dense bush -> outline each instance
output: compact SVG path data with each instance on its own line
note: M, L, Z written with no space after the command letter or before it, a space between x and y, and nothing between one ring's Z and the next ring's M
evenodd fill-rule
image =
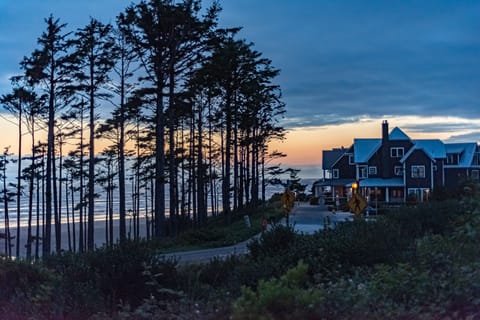
M260 280L256 292L246 287L243 288L241 297L235 303L233 309L233 319L266 319L308 319L315 315L315 307L324 301L325 297L321 295L319 290L306 288L308 279L307 272L308 267L301 260L296 267L287 271L280 279Z
M314 272L313 277L308 277L309 285L305 287L298 286L294 289L281 285L285 275L276 280L260 281L256 288L244 289L241 296L235 303L235 316L248 319L252 318L281 319L282 315L275 313L288 304L292 311L287 314L289 319L319 318L324 319L442 319L451 318L460 319L480 317L480 246L480 210L477 202L471 199L460 203L428 204L402 212L397 212L375 222L357 222L345 224L334 230L320 233L312 237L302 237L309 242L297 241L288 250L296 249L304 254L320 246L320 251L308 257L309 272ZM297 298L305 295L319 297L312 303L299 303ZM327 270L340 270L335 277L329 277ZM395 244L396 239L401 240L399 244Z
M153 273L160 276L155 279L166 288L174 288L176 284L176 261L162 259L144 243L128 242L122 245L116 245L112 247L102 247L92 252L88 252L83 254L63 253L59 255L54 255L45 260L46 266L52 269L61 279L61 287L57 289L62 292L62 296L64 300L64 312L70 314L83 314L107 307L107 310L114 310L120 302L133 306L137 306L146 298L155 293L148 285L149 278L145 274L147 268Z
M38 264L33 264L23 261L12 261L4 258L0 258L0 317L4 319L22 319L27 317L32 314L36 314L37 319L47 318L50 314L59 314L60 310L52 302L57 298L55 289L59 282L56 276Z
M64 254L51 256L41 265L0 259L0 312L5 318L19 319L34 315L36 319L51 318L84 319L96 313L94 318L137 319L184 319L194 317L215 319L228 318L233 305L236 318L250 318L281 319L284 315L291 319L317 318L328 319L383 319L387 318L424 319L480 317L480 260L480 203L472 196L459 201L422 204L386 214L368 222L361 220L343 223L312 235L297 235L291 226L276 225L249 245L250 254L213 260L204 264L179 266L174 260L162 260L152 247L144 243L128 242L124 246L106 247L83 254ZM216 232L203 230L188 235L190 241L217 238ZM234 305L242 286L242 295Z
M253 241L248 244L250 255L253 259L261 258L266 256L277 255L281 255L285 251L287 251L290 247L295 245L295 241L297 240L298 236L295 232L293 226L286 226L279 224L274 224L271 229L267 232L263 232L259 238Z

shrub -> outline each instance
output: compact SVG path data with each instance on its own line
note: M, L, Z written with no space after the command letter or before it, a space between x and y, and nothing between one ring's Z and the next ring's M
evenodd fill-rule
M0 306L2 318L17 319L27 318L28 315L35 314L38 319L47 318L50 313L55 313L60 310L50 303L55 300L56 294L54 289L58 284L56 276L38 264L34 264L24 261L16 261L0 258Z
M125 244L108 247L104 246L92 252L88 252L83 254L63 253L59 255L52 256L45 260L46 265L53 269L61 277L62 289L67 309L73 312L79 308L89 308L93 311L98 310L98 305L105 303L108 309L113 310L121 300L132 306L137 306L152 293L152 289L148 285L149 278L143 274L148 266L152 273L160 275L156 280L166 287L174 287L176 283L176 261L162 259L144 243L132 242L126 242Z
M233 305L233 319L305 319L310 317L314 314L316 306L324 301L324 298L318 290L306 288L308 275L307 274L308 266L300 261L295 268L289 270L280 279L262 280L261 279L256 292L246 287L242 287L242 294Z
M257 259L262 257L280 255L291 246L294 245L295 241L298 236L295 232L293 226L286 226L279 224L274 224L270 230L262 233L259 239L255 239L248 244L248 248L253 259Z
M420 237L426 234L432 233L435 234L442 234L449 231L452 231L454 227L454 223L459 217L465 213L465 206L457 201L449 200L451 201L435 202L427 202L411 208L403 208L397 211L393 211L386 215L387 220L392 223L397 224L404 234L412 238Z

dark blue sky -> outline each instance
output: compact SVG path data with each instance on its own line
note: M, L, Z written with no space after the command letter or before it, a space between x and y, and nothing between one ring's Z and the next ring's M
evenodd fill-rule
M225 0L220 2L223 9L220 20L222 26L243 26L241 36L255 43L255 48L274 61L273 65L282 71L278 81L282 88L288 114L284 123L291 128L324 126L362 120L413 116L419 120L405 125L408 132L434 131L467 134L478 141L480 126L480 1L460 1L400 0L395 1L311 0ZM8 77L18 72L18 62L36 47L36 39L44 29L43 19L52 13L68 24L71 30L84 25L91 15L105 22L113 22L117 14L132 1L114 0L82 0L78 1L40 0L0 0L0 94L9 90ZM422 121L434 117L438 121Z

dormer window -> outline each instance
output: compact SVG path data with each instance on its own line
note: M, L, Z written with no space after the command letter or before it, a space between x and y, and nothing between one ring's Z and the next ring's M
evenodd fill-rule
M446 165L447 164L458 164L459 162L459 154L455 153L447 153Z
M403 157L404 153L404 148L402 147L393 147L391 148L390 149L390 154L391 158L399 158Z

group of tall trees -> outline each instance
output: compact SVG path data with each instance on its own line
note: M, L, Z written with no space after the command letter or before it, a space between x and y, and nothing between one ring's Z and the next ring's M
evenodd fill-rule
M140 236L141 217L146 220L146 237L174 236L186 228L204 225L208 215L222 213L228 224L235 212L257 206L265 197L267 159L276 153L269 154L268 144L273 139L282 139L285 131L277 122L285 111L279 87L273 83L279 71L248 42L237 38L238 28L222 29L216 25L220 9L217 3L203 9L199 0L146 0L131 5L118 15L115 25L105 24L92 18L86 26L73 32L67 31L67 25L51 16L46 19L46 29L38 39L38 48L21 61L22 74L12 78L12 93L1 96L0 104L15 117L18 130L19 144L15 188L5 185L2 196L5 204L5 243L14 237L9 233L8 204L12 194L16 195L17 213L20 212L20 197L28 197L27 258L33 255L32 246L35 242L35 256L39 256L39 239L44 256L52 251L52 219L56 251L61 250L62 221L68 230L68 249L76 251L93 250L95 242L94 222L100 211L105 213L106 243L114 242L114 211L118 213L120 242ZM28 151L22 148L23 129L32 137ZM20 245L20 228L17 227L16 244L17 256ZM39 130L46 133L46 141L37 140ZM28 154L28 163L23 169L22 154ZM5 167L8 156L3 155L0 168ZM106 207L99 207L99 197ZM28 193L23 188L23 184L28 185Z

